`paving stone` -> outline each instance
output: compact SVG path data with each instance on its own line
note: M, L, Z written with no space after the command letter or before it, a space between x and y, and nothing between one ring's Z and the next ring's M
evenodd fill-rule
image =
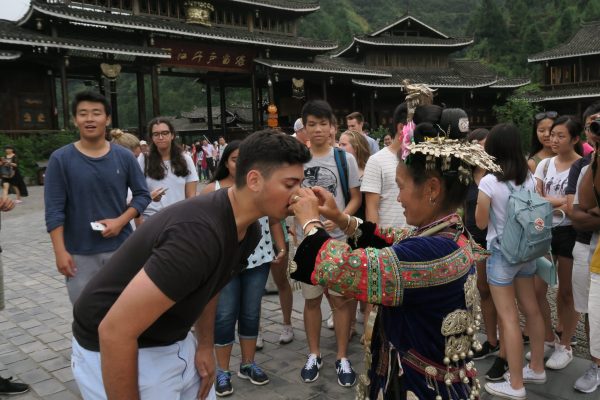
M70 364L67 364L68 366L64 368L53 371L52 374L53 375L60 381L64 383L65 382L71 381L74 379L72 371Z
M0 360L4 365L27 359L27 355L19 351L15 351L13 352L4 354L0 356Z
M13 363L6 365L10 372L11 370L10 374L14 374L17 375L38 368L38 365L32 360L28 358L23 360Z
M63 391L66 389L62 383L55 379L52 378L47 380L36 383L31 385L31 387L36 393L45 398L46 396Z
M59 357L57 353L51 350L47 349L44 350L37 351L35 352L30 354L30 356L33 360L37 362L41 362Z
M32 384L44 381L50 379L51 377L47 372L40 368L35 368L37 369L32 370L19 374L19 378L24 382L31 385Z
M67 359L63 357L58 357L53 359L41 362L38 364L48 371L52 372L58 370L62 369L66 367L70 367L70 360Z
M42 350L47 349L47 345L37 340L32 342L21 345L19 347L20 350L27 354Z

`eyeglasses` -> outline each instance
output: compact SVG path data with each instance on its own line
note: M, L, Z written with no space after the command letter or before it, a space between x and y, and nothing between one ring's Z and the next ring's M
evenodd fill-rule
M152 137L157 138L160 136L161 137L167 137L172 133L169 131L162 131L160 132L152 132Z
M558 114L556 111L549 111L545 112L542 112L535 115L535 119L536 121L540 121L547 118L552 119L553 119L557 118Z

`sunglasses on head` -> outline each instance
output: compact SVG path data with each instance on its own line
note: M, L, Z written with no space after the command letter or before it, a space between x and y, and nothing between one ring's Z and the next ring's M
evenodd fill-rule
M535 117L536 121L540 121L547 118L552 119L553 119L557 118L558 114L556 111L549 111L545 112L542 112L535 115Z

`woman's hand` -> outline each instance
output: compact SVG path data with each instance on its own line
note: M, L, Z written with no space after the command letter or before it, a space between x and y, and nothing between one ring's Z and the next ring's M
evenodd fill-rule
M319 218L319 199L310 188L301 188L297 193L290 198L290 203L289 207L294 214L301 226L303 226L307 221Z
M347 217L339 209L335 200L335 199L331 193L325 189L317 186L311 188L316 197L319 199L319 206L318 210L320 214L337 225L340 226L344 226Z

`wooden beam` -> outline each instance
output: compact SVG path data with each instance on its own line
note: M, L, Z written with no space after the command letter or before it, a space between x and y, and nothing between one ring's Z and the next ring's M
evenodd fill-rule
M212 104L211 83L208 79L206 82L207 110L207 126L209 135L214 133L213 132L214 128L213 123Z
M144 78L144 72L139 68L136 72L137 85L136 86L137 91L138 113L138 137L144 138L146 134L146 128L147 119L146 112L145 85Z
M109 80L110 99L112 111L112 119L111 117L112 122L111 124L113 128L117 128L120 126L119 123L118 106L117 87L116 80Z
M157 66L152 66L151 71L151 81L152 97L153 117L160 116L160 103L159 94L158 73Z
M69 98L67 80L66 72L66 68L64 60L60 60L60 75L61 91L63 114L63 124L62 129L68 129L70 116L69 115Z
M258 130L258 122L259 124L258 117L257 91L256 78L256 72L253 66L251 77L251 90L252 112L252 122L253 130L256 131Z
M226 108L225 85L223 79L219 80L219 85L220 89L219 91L220 97L220 101L221 123L221 132L224 137L226 134L226 125L227 121L226 114Z

